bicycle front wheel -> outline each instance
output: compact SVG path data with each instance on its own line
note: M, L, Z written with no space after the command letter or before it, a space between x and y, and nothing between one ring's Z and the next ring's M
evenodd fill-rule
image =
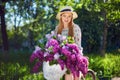
M93 70L89 69L85 77L85 80L96 80L95 72Z

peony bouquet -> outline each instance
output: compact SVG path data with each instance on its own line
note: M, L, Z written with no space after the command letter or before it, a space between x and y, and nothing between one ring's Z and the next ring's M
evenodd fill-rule
M39 70L38 70L41 65L42 65L43 61L49 61L50 65L57 64L59 64L60 65L62 70L65 68L67 68L67 72L69 72L73 73L74 76L79 76L79 73L82 72L85 77L86 72L87 74L88 68L88 63L89 65L87 57L83 56L80 50L76 44L75 43L73 38L72 37L68 37L60 35L61 34L55 35L55 34L52 30L51 34L47 34L46 37L47 40L46 41L44 45L44 47L40 48L42 47L36 46L36 47L32 54L30 58L30 62L34 62L32 61L37 60L35 65L34 66L32 70L36 73L37 72L39 72Z

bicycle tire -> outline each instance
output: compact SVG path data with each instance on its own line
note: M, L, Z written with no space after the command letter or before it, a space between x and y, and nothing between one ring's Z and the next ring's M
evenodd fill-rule
M86 77L84 77L85 79L83 80L86 80L87 76L87 75L89 75L91 79L89 80L96 80L96 76L94 71L90 69L88 69L88 71L86 75Z

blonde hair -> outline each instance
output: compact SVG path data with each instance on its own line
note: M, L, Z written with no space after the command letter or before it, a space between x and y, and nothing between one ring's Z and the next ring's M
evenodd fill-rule
M70 23L68 25L68 36L74 37L73 26L73 18L72 16ZM62 31L64 27L63 23L64 24L61 17L60 16L59 23L57 33L57 34L61 34Z

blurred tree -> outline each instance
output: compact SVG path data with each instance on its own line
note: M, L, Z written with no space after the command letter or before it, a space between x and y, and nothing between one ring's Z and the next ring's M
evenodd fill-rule
M113 0L115 1L109 0L81 0L79 4L77 5L77 9L76 9L78 13L79 17L78 21L76 20L79 24L80 25L81 25L83 32L83 42L87 41L86 47L88 47L87 51L88 50L94 50L95 48L93 47L98 46L102 45L101 46L100 48L101 54L101 55L105 55L107 40L107 31L110 26L111 23L115 24L117 23L113 23L120 19L119 13L120 15L119 8L120 10L119 5L120 1L118 0ZM99 39L98 43L93 41L96 40ZM92 43L95 46L91 46ZM98 45L95 44L97 43ZM85 37L86 35L86 39Z
M8 38L6 30L5 16L5 5L8 0L1 0L0 3L0 19L1 23L0 21L1 25L1 32L2 36L3 48L4 51L8 51L9 50L8 43Z
M100 3L101 13L102 11L103 16L102 17L104 21L104 26L103 27L104 31L103 32L103 40L101 49L101 53L104 57L106 49L107 39L108 28L109 28L111 23L112 23L116 24L113 22L115 22L120 19L120 15L119 17L120 13L119 11L120 9L120 5L119 7L120 1L118 0L113 0L115 1L109 0L102 0L104 1Z
M13 34L14 38L14 49L18 49L17 48L19 49L19 44L18 46L19 42L18 41L19 37L18 39L19 35L18 37L20 29L20 27L18 26L25 25L25 27L23 28L27 29L25 33L26 33L27 36L28 34L28 40L30 44L29 43L29 47L33 46L34 40L34 34L35 28L37 28L37 30L40 23L38 22L43 21L42 19L44 16L44 12L46 11L42 10L45 8L41 6L42 2L43 1L28 0L24 0L26 1L11 1L8 3L7 4L6 9L8 13L6 14L8 15L7 20L9 20L12 24L13 22L14 31L13 29L14 35ZM26 25L27 23L27 27ZM28 28L25 28L26 27Z
M45 1L37 0L27 0L21 1L19 0L15 1L11 0L8 2L6 2L7 6L5 7L6 11L6 18L7 22L9 21L14 24L12 27L11 31L7 31L9 32L9 36L8 37L11 43L18 47L22 45L22 42L28 42L28 44L29 48L34 47L35 43L40 39L42 39L45 35L45 34L51 32L49 31L54 30L58 22L55 18L57 13L59 9L59 7L69 5L67 6L72 6L73 8L78 14L79 15L75 22L76 23L81 26L83 36L82 39L82 44L84 48L84 51L89 52L98 51L98 50L101 46L101 51L103 55L106 49L106 44L107 40L109 42L111 41L107 39L107 33L108 29L112 27L109 26L114 26L119 23L120 16L118 15L119 13L119 0L113 0L115 1L107 0L108 1L104 0L56 0L58 1L52 0L43 0ZM119 31L119 30L115 33L118 37ZM113 33L115 32L109 32L109 37ZM14 36L14 40L13 38L12 36ZM108 38L111 39L113 38ZM4 1L6 0L2 0ZM104 34L103 32L104 30ZM14 31L14 35L13 33Z

